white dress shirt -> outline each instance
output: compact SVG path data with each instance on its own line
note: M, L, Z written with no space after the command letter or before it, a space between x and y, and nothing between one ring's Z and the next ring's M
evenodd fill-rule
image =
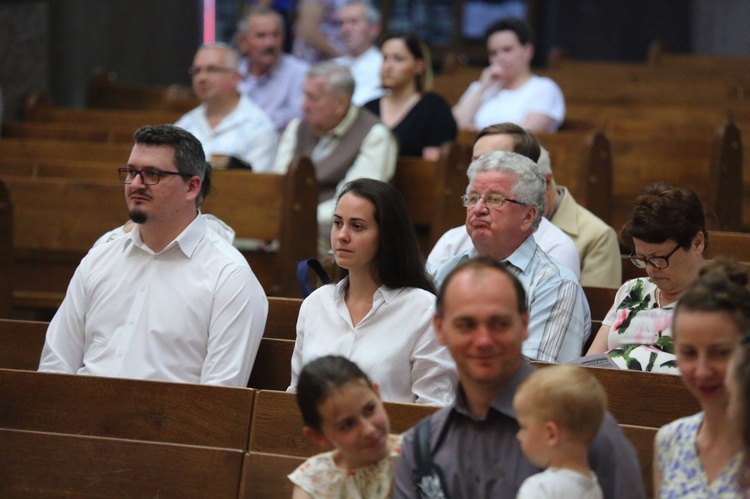
M268 172L272 166L278 139L274 124L264 111L245 96L241 94L237 107L222 120L215 128L211 128L207 118L205 104L190 111L180 118L175 124L195 135L202 144L207 159L214 155L232 156L249 163L255 172Z
M438 344L432 324L435 298L430 292L416 288L390 289L382 286L374 293L372 310L354 327L345 300L345 291L349 279L345 279L335 285L325 285L313 292L302 304L297 323L297 336L292 361L291 385L287 391L295 391L299 374L306 363L325 355L342 355L358 365L380 388L380 393L384 401L427 404L443 406L452 402L457 379L455 365L446 348Z
M572 239L559 228L543 217L540 222L538 229L533 234L536 242L542 250L572 271L579 281L581 271L579 254ZM427 259L427 269L432 274L446 259L465 252L473 248L473 243L464 226L459 226L448 231L440 238L431 251Z
M336 58L334 61L349 67L355 82L355 89L352 98L352 103L358 106L362 106L369 101L376 99L384 95L384 91L381 84L381 68L383 60L382 52L373 46L357 57L347 55Z
M39 371L86 374L100 376L234 386L246 386L264 330L268 307L265 293L243 256L215 232L207 229L203 218L198 216L180 235L159 253L155 253L142 242L138 225L128 234L91 249L77 269L69 285L64 301L49 326L40 364Z
M385 125L377 123L370 130L363 140L357 159L347 171L345 177L337 185L335 193L339 194L347 182L360 178L370 178L386 182L390 181L395 172L398 147L395 138ZM330 154L339 144L356 119L359 108L351 104L346 115L339 125L327 133L321 136L313 151L311 160L315 163L316 159L323 158ZM276 156L273 170L275 173L286 174L294 154L297 138L297 130L301 119L294 119L289 125L282 136ZM333 213L335 208L336 196L318 204L317 215L318 224L329 226L333 223Z

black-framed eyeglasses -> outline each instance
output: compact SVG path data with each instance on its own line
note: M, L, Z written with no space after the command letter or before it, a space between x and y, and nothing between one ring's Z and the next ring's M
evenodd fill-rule
M193 175L187 173L167 171L154 168L147 168L140 170L125 167L127 168L118 168L119 180L124 184L130 184L135 180L136 176L140 175L141 181L144 185L154 185L158 184L162 176L169 175L175 176L180 176L184 178L191 178Z
M188 74L192 76L196 76L203 71L209 74L230 73L237 70L234 68L228 68L216 66L210 66L202 67L196 66L192 66L187 70Z
M487 207L493 209L498 210L507 202L513 203L522 206L528 206L528 204L514 199L508 198L498 193L490 193L483 195L476 193L470 193L462 196L460 196L464 206L468 208L473 208L482 198Z
M681 246L679 243L674 249L665 256L661 256L646 258L641 258L635 257L632 253L628 257L632 264L641 269L645 269L648 264L657 269L666 269L669 265L669 259Z

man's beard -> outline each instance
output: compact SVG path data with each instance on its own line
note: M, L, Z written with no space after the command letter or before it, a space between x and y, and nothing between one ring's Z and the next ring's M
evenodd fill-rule
M138 224L142 224L146 222L148 218L147 214L141 211L131 210L129 213L130 218L134 223Z

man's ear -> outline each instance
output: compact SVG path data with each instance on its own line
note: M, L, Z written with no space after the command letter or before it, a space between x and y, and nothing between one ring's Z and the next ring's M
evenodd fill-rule
M442 330L443 318L437 315L434 315L432 321L433 319L433 325L435 332L436 338L439 344L444 346L445 344L443 332Z
M378 398L378 399L382 399L380 392L379 386L376 382L372 381L371 383L373 391Z
M195 201L195 200L200 194L202 185L202 181L199 176L194 176L187 180L187 184L188 188L187 193L187 199L191 201Z
M327 448L331 448L332 446L331 442L327 439L323 433L307 426L303 426L303 434L312 442L320 447Z
M524 217L521 223L521 230L524 231L529 230L535 220L538 209L536 206L530 206L528 212Z

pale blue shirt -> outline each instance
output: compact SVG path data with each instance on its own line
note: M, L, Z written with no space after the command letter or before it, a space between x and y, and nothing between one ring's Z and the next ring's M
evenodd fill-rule
M291 55L281 55L276 64L264 75L257 77L250 74L248 68L249 64L247 59L243 59L239 62L238 69L242 79L238 84L237 89L240 93L247 96L263 109L273 122L278 133L282 132L290 121L302 115L303 85L309 66L306 62Z
M583 346L590 334L591 322L589 306L582 288L572 271L547 254L536 244L532 234L505 260L509 269L521 282L526 290L529 313L529 337L523 344L523 354L532 360L563 363L581 357ZM477 249L473 248L447 260L437 268L434 274L436 285L440 285L448 274L461 260L478 255Z
M180 118L175 125L185 129L194 135L202 143L207 160L213 155L233 156L250 164L255 172L268 172L272 166L278 141L278 137L273 124L265 112L245 96L240 96L239 102L234 110L225 117L213 130L207 120L205 104L192 110Z

